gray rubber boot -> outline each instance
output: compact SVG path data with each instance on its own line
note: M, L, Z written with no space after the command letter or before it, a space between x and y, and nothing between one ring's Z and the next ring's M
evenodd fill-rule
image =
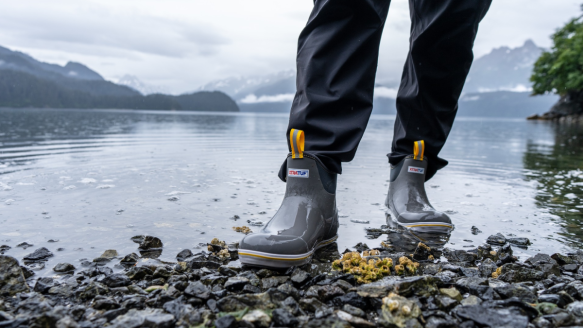
M317 161L306 155L300 159L287 158L287 168L286 192L281 206L272 219L259 232L245 236L239 244L239 257L242 263L246 265L280 268L302 265L310 261L314 252L318 248L332 243L337 239L338 219L335 196L336 182L336 174L327 172Z
M391 215L387 217L387 221L390 219L404 228L409 230L421 232L429 232L431 231L449 233L454 227L449 217L444 213L440 212L433 208L429 201L424 187L428 161L426 160L416 160L412 156L408 156L397 165L391 167L391 173L389 189L385 205L390 209Z

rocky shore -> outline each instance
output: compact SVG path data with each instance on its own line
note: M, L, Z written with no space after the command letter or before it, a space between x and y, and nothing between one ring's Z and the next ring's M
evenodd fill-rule
M162 240L152 236L137 236L131 239L139 245L136 253L121 256L114 250L107 250L98 258L80 263L79 268L70 263L60 263L53 267L53 276L36 277L33 270L54 254L49 249L39 248L19 261L9 255L0 255L0 327L213 327L222 328L245 327L466 327L557 327L583 325L583 253L567 254L538 254L521 263L513 254L513 248L526 246L530 242L525 238L508 239L500 234L488 237L484 244L475 249L465 250L441 249L418 243L411 252L400 252L385 242L381 248L371 249L361 243L341 254L335 244L319 250L310 264L281 271L240 266L236 244L227 244L215 239L207 245L207 250L194 253L187 249L177 254L175 263L157 259L163 248ZM369 229L371 234L396 233L387 229ZM5 245L0 247L0 254L11 248Z

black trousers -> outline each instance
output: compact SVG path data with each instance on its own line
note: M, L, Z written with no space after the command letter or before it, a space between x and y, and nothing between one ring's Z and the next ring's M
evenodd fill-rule
M316 0L307 24L299 37L297 60L297 90L291 110L287 135L289 147L289 133L292 128L305 131L305 152L314 156L322 162L327 169L335 173L341 173L341 162L347 162L353 159L372 112L374 84L378 60L379 44L391 0ZM489 8L492 0L409 0L412 24L409 49L396 102L397 114L389 162L394 165L413 152L414 141L425 140L425 155L428 161L427 179L431 178L437 171L447 165L447 160L438 157L451 129L458 107L458 100L473 59L472 50L479 24ZM285 178L285 163L279 177Z

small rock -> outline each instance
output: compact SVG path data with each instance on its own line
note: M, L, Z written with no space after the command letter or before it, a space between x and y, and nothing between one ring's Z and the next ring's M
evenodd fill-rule
M482 300L478 297L474 295L469 295L469 296L461 301L461 305L463 306L467 306L478 305L482 303Z
M489 236L486 241L488 244L495 245L504 245L506 242L507 241L505 236L500 233L497 233L497 234Z
M106 286L100 283L96 282L90 282L87 286L79 290L79 298L83 300L86 300L93 299L98 295L105 295L109 292L109 288Z
M289 279L289 277L285 276L273 276L275 277L263 278L262 281L262 288L265 289L276 287L283 283Z
M55 284L53 278L49 277L42 277L37 280L35 285L34 287L34 291L44 294L46 294L51 288L55 286Z
M309 287L309 288L305 294L306 297L315 297L325 302L335 297L344 295L346 293L342 289L336 286L330 285L321 286L317 285L318 286L313 286Z
M127 275L120 273L116 274L111 274L106 276L101 282L107 286L111 288L123 287L127 286L131 284L131 280L130 279Z
M361 309L353 306L349 304L344 304L342 308L343 311L348 313L352 315L353 316L361 317L365 317L365 312Z
M235 317L231 315L226 315L219 318L215 321L215 327L218 328L235 328L239 327L238 323Z
M0 254L4 254L7 251L11 249L11 247L7 245L1 245L0 248Z
M491 274L496 271L497 267L495 263L492 259L488 258L484 259L486 260L483 260L479 268L480 276L484 278L489 278L493 275Z
M189 283L188 287L183 292L187 295L199 298L205 300L209 298L210 296L210 292L209 288L199 281L195 282L193 282Z
M527 328L529 321L528 316L525 315L517 311L511 311L506 308L497 309L485 307L481 305L474 305L472 306L465 306L457 307L454 311L457 317L467 320L471 320L481 327L504 327Z
M342 311L338 310L340 311L336 311L336 315L341 319L346 321L352 325L352 326L360 328L366 328L370 327L371 328L376 327L376 325L370 322L359 317L354 316L346 312Z
M299 303L302 309L303 309L310 312L315 312L319 310L323 307L327 307L321 302L315 298L304 298L300 299Z
M24 275L20 266L17 260L13 257L4 255L0 255L0 296L12 296L18 293L23 292L28 292L29 288L26 282Z
M246 314L242 317L241 321L251 324L253 327L260 328L267 328L269 327L271 322L271 318L264 312L260 310L253 310Z
M353 292L349 292L344 295L336 297L332 300L333 304L339 307L345 305L343 304L348 304L355 307L365 310L369 307L368 306L366 299L360 295L359 296L360 292L359 293Z
M551 258L556 261L559 265L574 264L575 262L574 260L567 256L563 255L559 253L554 253L556 254L551 255Z
M52 254L47 248L43 247L34 251L33 253L27 255L22 259L26 262L29 262L46 261L48 258L53 256L53 252Z
M162 310L158 309L149 309L141 310L131 309L124 315L119 316L112 321L110 327L115 328L131 328L146 327L167 328L171 327L175 320L174 315L166 313Z
M583 319L583 302L579 301L571 303L567 306L566 310L577 318L582 319Z
M244 277L231 277L225 282L224 286L227 290L231 291L242 290L245 285L249 284L250 280Z
M71 264L67 263L58 263L53 269L54 272L61 273L65 273L72 272L77 269Z
M413 254L413 259L419 261L424 261L429 260L429 256L433 257L431 250L431 248L424 244L420 242L419 242Z
M147 275L153 275L153 271L151 269L141 266L143 267L131 267L125 274L132 280L140 280L144 279Z
M453 288L440 288L439 291L441 294L449 297L453 299L458 301L458 302L462 301L462 297L463 298L461 294L457 289L452 287Z
M359 241L353 248L357 250L355 251L362 252L366 250L370 250L370 249L367 244L360 242Z
M576 272L579 266L580 265L574 264L566 264L561 267L561 268L563 271L572 272Z
M458 304L457 300L444 295L438 295L436 296L435 297L435 302L439 307L442 311L449 312L454 306Z
M508 238L507 241L508 242L514 245L521 246L527 246L531 245L531 243L529 239L524 237L516 237L514 238Z
M391 293L390 295L382 299L382 318L389 323L398 327L405 327L411 319L416 319L421 316L421 311L418 306L417 303L401 296Z
M80 327L74 319L69 316L67 316L60 318L56 323L55 328L78 328Z
M128 265L132 265L138 262L139 258L139 257L136 253L132 253L123 257L120 261L120 263Z
M136 243L140 244L144 241L145 237L144 235L139 235L132 237L131 240Z
M111 258L105 257L98 257L94 259L93 258L93 262L97 264L95 265L101 265L101 266L106 264L111 261Z
M31 247L35 246L26 242L23 242L19 244L15 247L19 247L25 249L26 249L30 247Z
M291 276L291 280L294 284L299 285L301 285L309 280L311 276L310 275L309 273L300 269L295 269L297 270L294 270Z
M35 274L34 271L29 268L25 266L20 266L24 275L25 279L27 279L31 277Z
M190 249L185 249L178 253L176 257L178 261L184 261L188 258L194 255Z
M99 257L103 258L107 258L111 259L118 256L118 252L114 249L111 249L104 251L104 253Z
M263 293L235 295L230 295L218 300L217 307L224 312L230 312L243 310L248 307L251 308L265 310L273 309L281 306L288 295L276 289L270 289ZM252 285L246 285L247 287Z
M478 228L476 226L472 226L471 228L471 232L473 235L477 235L478 234L483 232Z
M97 310L109 310L116 309L120 307L120 305L112 299L110 298L102 298L104 299L95 300L92 305L93 308Z
M272 313L272 319L276 327L297 327L299 323L299 320L293 316L290 312L283 308L277 308L279 309L275 309Z
M139 248L141 250L147 250L158 249L163 247L163 243L162 242L159 238L152 236L145 236L142 242L140 243Z
M462 250L456 250L448 248L444 248L443 252L443 256L447 258L450 262L468 262L472 263L477 260L477 254L469 252Z

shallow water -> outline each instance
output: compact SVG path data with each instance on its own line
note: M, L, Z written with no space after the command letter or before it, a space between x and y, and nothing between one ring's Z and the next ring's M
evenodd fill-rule
M129 237L140 234L156 235L164 241L163 259L172 259L183 248L196 249L216 236L228 242L236 241L243 236L232 230L233 226L249 225L246 220L267 222L279 206L285 187L276 174L287 153L285 138L286 115L220 114L141 111L0 109L0 243L13 247L5 253L19 258L42 246L56 254L38 274L47 274L57 262L70 262L79 268L80 259L92 260L108 249L116 249L122 256L138 250ZM526 249L515 248L515 254L522 258L538 252L567 252L580 247L583 240L582 220L583 158L583 128L522 120L460 119L456 123L441 155L451 163L428 183L428 192L434 206L449 213L456 226L447 246L460 249L477 247L491 234L500 232L508 236L529 237L533 245ZM389 172L386 155L390 147L394 117L372 117L354 161L346 164L338 183L338 201L341 225L338 244L341 251L362 241L377 248L387 235L368 240L364 227L379 227L385 223L384 200ZM35 245L27 249L14 247L23 241ZM477 226L483 233L471 234L471 226ZM350 220L370 221L366 224L354 223ZM241 218L236 221L231 219L235 214Z

